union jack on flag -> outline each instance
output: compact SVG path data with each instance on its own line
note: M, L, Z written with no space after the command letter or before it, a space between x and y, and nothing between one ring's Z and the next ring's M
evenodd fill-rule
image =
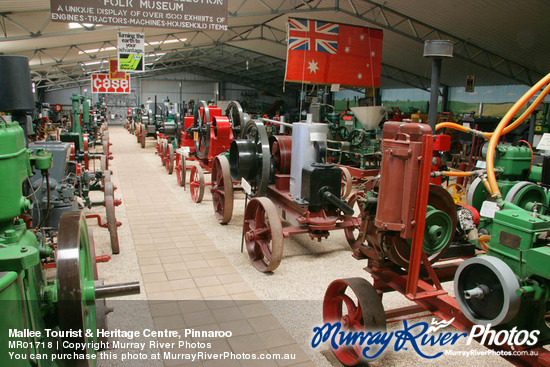
M289 18L289 50L315 51L333 54L337 54L338 40L339 24L313 20L301 19L295 19Z

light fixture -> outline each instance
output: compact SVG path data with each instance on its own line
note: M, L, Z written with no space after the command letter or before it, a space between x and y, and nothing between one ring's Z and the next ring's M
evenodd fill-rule
M77 52L79 53L77 54L87 54L100 52L107 51L112 51L117 49L117 48L113 46L108 46L110 47L91 49Z
M85 27L89 28L94 26L94 24L86 23L68 23L69 28L72 29L84 28ZM101 24L96 24L95 27L103 26Z
M104 61L102 60L100 61L96 61L84 63L82 64L86 66L93 65L101 64Z

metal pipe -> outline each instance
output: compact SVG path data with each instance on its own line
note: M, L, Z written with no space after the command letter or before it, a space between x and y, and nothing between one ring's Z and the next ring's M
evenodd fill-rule
M535 144L533 144L534 139L535 127L536 115L537 113L535 112L531 114L530 121L529 129L528 134L528 141L531 146Z
M432 128L434 132L437 120L437 112L439 92L440 81L441 67L441 58L434 58L433 61L431 80L430 95L429 114L428 118L429 124Z
M259 119L263 122L268 122L279 125L292 128L292 125L294 124L284 122L265 118L261 118Z
M132 282L128 283L124 283L107 285L95 286L95 298L98 299L115 297L131 295L138 294L140 293L140 287L139 282Z

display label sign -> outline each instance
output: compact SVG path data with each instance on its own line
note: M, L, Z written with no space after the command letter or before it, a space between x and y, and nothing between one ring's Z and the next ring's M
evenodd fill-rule
M136 32L126 32L118 31L118 45L117 49L118 53L118 70L126 72L144 72L145 42L145 34Z
M216 30L225 32L228 28L228 0L100 0L81 0L77 2L73 0L50 0L51 8L51 19L55 22L70 22L114 25L119 26L169 28L190 29L199 31Z
M130 79L128 75L126 75L126 78L122 80L114 79L109 79L109 74L92 74L91 77L92 93L101 93L124 94L130 94Z
M118 59L109 59L109 78L112 79L117 79L121 80L126 79L126 73L118 70Z
M544 133L538 144L536 145L536 149L541 150L550 150L550 133Z

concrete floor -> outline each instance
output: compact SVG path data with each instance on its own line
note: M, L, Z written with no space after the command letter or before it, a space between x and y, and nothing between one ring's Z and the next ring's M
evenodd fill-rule
M240 249L244 204L244 194L236 193L233 218L227 226L219 225L214 215L210 193L206 190L203 203L192 203L188 190L178 187L175 176L167 174L155 152L155 140L148 138L145 150L139 147L134 136L118 126L109 129L115 159L112 161L113 181L118 187L115 196L124 202L117 209L117 219L124 224L119 229L121 252L108 263L99 265L100 276L110 283L133 280L142 281L142 295L116 302L115 311L110 318L111 325L165 328L180 330L188 328L211 330L233 330L233 337L216 341L215 349L222 351L265 353L296 353L294 361L203 361L192 366L236 365L241 366L329 366L336 364L327 345L314 349L310 347L313 327L322 324L322 302L326 288L333 280L354 277L371 278L362 268L367 263L353 259L343 234L336 232L320 243L309 240L308 235L285 239L285 253L280 267L272 274L264 274L255 270ZM389 351L372 365L379 366L422 366L426 364L504 366L508 362L496 356L470 357L445 356L431 360L423 359L410 349L397 352ZM384 307L388 309L411 304L401 294L392 293L384 296ZM463 351L473 349L486 350L483 346L458 343L450 347L425 347L429 355L448 349ZM97 229L96 241L100 252L110 253L105 230ZM101 361L100 366L123 365L114 361ZM389 331L402 328L401 322L388 325ZM189 365L166 360L165 366ZM147 308L143 306L145 299L151 301ZM417 320L431 322L432 317ZM444 286L452 293L452 285ZM153 360L149 363L136 365L155 365Z

